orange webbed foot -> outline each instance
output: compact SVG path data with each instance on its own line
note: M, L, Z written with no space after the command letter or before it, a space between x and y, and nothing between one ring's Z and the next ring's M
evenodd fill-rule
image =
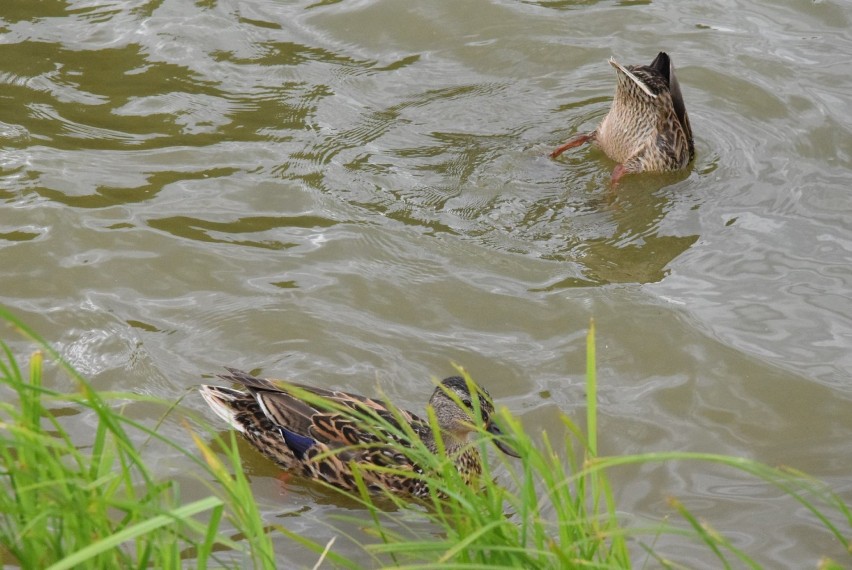
M625 174L629 173L629 170L622 164L617 164L612 173L611 178L611 184L613 187L617 186L620 180Z
M593 136L589 134L585 134L577 137L560 146L549 154L551 158L555 158L562 154L565 151L570 149L581 145L592 140Z
M281 471L276 478L279 484L282 496L286 495L288 491L288 486L293 479L292 473L285 471Z

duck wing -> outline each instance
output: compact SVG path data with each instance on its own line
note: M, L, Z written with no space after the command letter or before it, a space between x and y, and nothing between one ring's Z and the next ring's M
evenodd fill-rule
M288 444L301 454L314 443L320 443L332 449L348 446L394 441L405 446L410 446L398 419L410 425L418 436L424 436L429 429L425 422L413 413L403 410L390 411L385 403L355 394L292 383L280 385L236 369L228 368L229 374L222 374L220 378L243 385L257 401L264 415L281 430ZM379 428L382 434L378 436L376 428L368 429L364 427L365 417L373 416L379 422L389 424L388 430ZM305 399L306 395L319 397Z
M685 133L688 142L690 157L694 156L694 143L691 128L686 110L684 101L671 58L664 52L659 52L656 57L649 66L666 79L671 97L675 114Z

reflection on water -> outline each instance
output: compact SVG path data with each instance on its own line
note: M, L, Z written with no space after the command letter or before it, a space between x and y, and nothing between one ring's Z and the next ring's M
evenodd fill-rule
M216 222L181 216L176 216L168 218L152 219L147 222L151 227L168 232L176 236L206 242L226 243L243 246L276 250L281 250L297 246L297 243L284 243L272 240L234 240L234 234L251 233L261 233L283 227L290 228L298 227L309 228L326 228L335 225L333 221L313 216L299 216L286 218L260 217L242 218L233 222Z
M677 4L661 2L397 2L160 2L109 3L6 1L0 9L0 179L0 302L10 306L102 387L177 398L225 364L366 392L379 384L395 400L414 408L431 391L429 379L451 372L449 361L461 362L533 430L562 434L557 410L582 415L583 329L592 315L600 332L602 443L612 453L686 449L743 455L808 470L849 494L848 448L852 321L852 232L846 218L852 154L852 86L844 63L852 53L849 11L838 2ZM546 154L573 133L592 129L609 109L614 77L605 60L648 61L662 48L673 55L696 138L697 158L688 170L665 176L627 176L616 190L607 184L613 164L597 150L584 147L553 162ZM674 493L735 537L766 566L813 566L820 555L840 557L804 514L772 504L753 482L691 466L669 465L647 474L615 475L621 505L639 517L670 517L663 497ZM249 457L253 481L270 519L292 504L286 522L313 534L335 513L335 503L317 504L310 488L294 486L283 499L267 465ZM309 563L282 545L282 561ZM164 477L183 470L163 460ZM201 411L205 404L188 396L186 405ZM689 551L688 565L708 558Z

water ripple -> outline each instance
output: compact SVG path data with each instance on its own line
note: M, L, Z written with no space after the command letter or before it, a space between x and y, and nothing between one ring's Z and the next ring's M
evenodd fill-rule
M839 2L695 3L568 1L464 3L449 0L415 6L393 0L298 3L263 0L240 2L13 3L1 14L4 104L0 106L0 256L0 297L101 386L178 399L201 411L193 386L225 364L371 393L378 383L399 401L420 408L433 376L453 373L451 361L461 362L520 414L532 433L561 434L558 410L583 414L584 331L591 316L598 322L602 448L612 453L681 449L730 453L803 468L848 489L849 373L852 368L852 235L848 222L848 184L852 155L852 86L845 68L852 51L849 13ZM664 496L676 494L768 567L813 565L817 551L835 556L806 517L751 481L681 463L614 475L620 505L640 522L672 515ZM673 56L696 136L696 163L676 174L626 177L616 190L608 185L614 164L598 150L585 146L552 161L547 153L575 133L593 129L609 108L615 78L606 58L646 64L662 48ZM311 504L310 517L292 517L309 530L325 523L335 505ZM168 453L157 466L166 478L185 467ZM162 428L186 437L179 425L167 419ZM255 484L271 475L257 462ZM141 420L152 420L151 410L132 408ZM686 566L706 559L689 549Z

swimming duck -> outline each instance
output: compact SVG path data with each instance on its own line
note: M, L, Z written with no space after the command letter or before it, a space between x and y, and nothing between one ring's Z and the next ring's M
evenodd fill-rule
M670 171L683 168L694 158L694 146L693 137L684 102L670 57L661 51L649 66L623 66L610 57L609 63L617 70L617 84L615 96L610 110L599 126L591 133L580 135L559 147L550 154L554 159L564 151L587 142L595 143L605 154L618 163L612 174L612 182L616 184L622 176L629 173Z
M438 444L428 422L408 411L388 407L386 403L355 394L292 383L281 385L229 367L228 374L218 375L221 379L239 384L242 390L210 385L201 386L200 393L216 414L241 433L255 448L285 469L348 491L357 490L352 470L352 463L357 465L367 487L374 492L383 489L396 494L423 497L430 495L427 484L415 475L423 473L423 469L412 462L402 448L411 447L411 441L399 430L383 430L385 436L379 437L375 427L369 429L364 425L365 417L377 417L395 427L400 427L397 418L402 418L432 453L438 453ZM446 454L453 459L464 480L470 485L481 472L480 456L476 448L468 440L475 430L472 425L473 411L472 397L466 381L460 377L449 377L437 386L429 402L435 413ZM517 453L500 440L501 432L492 419L494 409L491 397L485 389L477 386L480 414L486 430L496 436L493 441L507 455L518 457ZM412 472L415 476L406 476L403 472ZM369 466L393 469L373 469Z

